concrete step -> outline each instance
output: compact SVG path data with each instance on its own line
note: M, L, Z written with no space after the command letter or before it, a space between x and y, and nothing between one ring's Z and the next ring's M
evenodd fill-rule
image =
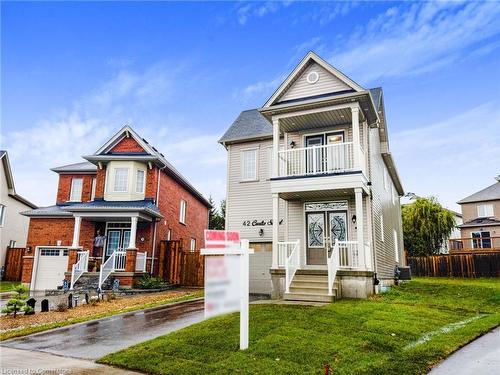
M294 276L293 280L302 281L313 281L328 282L328 276L319 275L299 274L296 273Z
M314 286L320 288L328 288L328 283L327 281L317 280L306 281L293 279L292 283L290 284L293 286L301 287L302 286Z
M327 286L323 287L320 287L312 285L297 286L292 283L290 286L290 291L300 293L304 292L305 293L326 294L328 294L328 288ZM334 287L333 289L334 293L338 290L338 289Z
M300 301L321 302L334 302L336 297L332 296L324 295L320 294L304 293L297 293L289 292L291 293L286 293L284 294L284 298L285 300L296 301Z

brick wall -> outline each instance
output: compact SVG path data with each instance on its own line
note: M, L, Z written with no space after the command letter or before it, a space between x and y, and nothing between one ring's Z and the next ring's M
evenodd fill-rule
M96 178L97 178L96 183L96 189L95 198L98 199L102 199L104 196L105 185L106 173L106 168L107 167L103 166L103 169L97 169L97 173Z
M138 152L145 152L145 150L131 137L129 138L124 138L110 150L111 152L116 153Z
M30 246L34 251L36 246L56 246L59 239L61 242L61 246L71 246L73 237L74 225L74 218L31 218L29 228L27 242L27 246ZM87 250L91 250L95 233L95 223L86 220L82 220L80 231L80 246L83 246Z
M71 187L71 183L73 178L83 178L82 195L82 202L90 201L91 198L92 180L96 175L94 174L60 174L59 177L59 181L56 201L58 205L59 204L69 201L70 197Z

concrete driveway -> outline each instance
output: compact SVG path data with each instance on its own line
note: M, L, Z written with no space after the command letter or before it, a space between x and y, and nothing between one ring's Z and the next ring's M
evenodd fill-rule
M430 371L429 375L467 375L471 374L484 375L495 375L500 374L500 327L498 327L491 332L470 343L450 356Z
M72 373L113 373L130 373L96 364L92 361L105 355L182 328L204 319L204 303L203 299L189 301L117 315L110 317L69 326L2 342L1 347L2 370L7 369L21 369L26 370L27 366L32 370L66 369Z

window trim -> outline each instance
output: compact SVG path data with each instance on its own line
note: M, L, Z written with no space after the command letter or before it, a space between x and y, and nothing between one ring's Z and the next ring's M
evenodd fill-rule
M90 200L93 201L95 200L96 186L96 177L94 177L92 178L91 187L91 195Z
M384 217L382 213L380 216L380 226L381 242L385 242L385 236L384 221Z
M399 262L399 248L398 237L396 229L393 229L393 238L394 244L395 258L396 262L400 263Z
M187 205L187 201L183 199L180 200L179 220L180 223L185 225L186 223L186 217Z
M129 180L130 168L124 167L115 167L113 170L113 184L112 188L114 193L128 193L129 191ZM116 182L117 180L117 172L119 171L126 171L126 173L125 190L117 190Z
M477 212L478 218L482 218L493 217L494 215L494 209L493 204L489 203L484 203L482 204L478 204L476 208ZM480 209L483 208L484 214L482 215L481 216ZM488 208L488 210L484 209L487 208Z
M241 168L241 182L252 182L259 181L259 147L252 147L254 148L250 148L242 149L240 150ZM245 168L245 163L244 154L247 152L251 152L252 150L255 154L255 168L254 170L255 174L254 178L245 178L244 174Z
M136 170L135 187L135 193L139 194L143 194L145 193L146 177L146 171L143 169L138 169ZM138 191L138 180L139 172L142 172L143 176L142 181L142 185L141 187L142 191Z
M83 187L83 178L81 177L77 177L79 178L72 178L71 181L70 193L69 200L71 202L80 202L82 201ZM77 182L75 181L80 181L80 188L79 197L78 199L74 199L73 194L74 196L74 182Z
M389 180L388 176L388 172L386 167L384 167L384 171L383 180L384 190L387 191L388 191L388 180Z
M3 227L5 222L6 210L6 205L2 204L0 204L0 227Z

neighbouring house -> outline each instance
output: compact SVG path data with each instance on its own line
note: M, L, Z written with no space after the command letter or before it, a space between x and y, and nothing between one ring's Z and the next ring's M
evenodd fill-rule
M275 298L298 300L329 301L336 297L365 298L375 292L378 286L394 283L395 266L404 264L400 200L403 190L389 147L382 88L365 89L311 51L304 58L261 108L243 111L220 139L220 143L226 148L228 157L226 229L241 231L241 237L249 239L255 252L251 257L250 276L250 292L270 294Z
M26 239L28 231L29 219L21 214L22 211L36 208L37 206L16 193L12 169L10 163L7 151L0 150L0 166L1 170L0 199L0 267L4 267L8 248L25 247L26 243Z
M137 278L147 273L156 274L158 269L158 254L161 240L181 240L185 249L199 250L208 221L209 202L168 162L164 156L130 127L126 125L92 155L83 156L84 162L52 168L59 176L56 205L25 211L24 215L31 218L27 240L28 253L24 258L22 281L33 290L54 289L62 285L64 279L68 280L73 288L81 275L88 274L81 279L101 288L107 280L119 280L120 287L130 287Z
M465 198L457 202L461 207L463 218L463 224L459 226L461 233L461 239L450 240L450 251L469 251L500 250L500 176L496 176L496 183Z

